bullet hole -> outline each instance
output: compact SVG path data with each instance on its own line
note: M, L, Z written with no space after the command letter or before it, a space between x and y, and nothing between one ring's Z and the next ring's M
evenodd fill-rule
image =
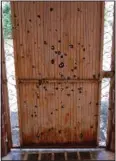
M51 116L53 113L54 112L51 112Z
M52 45L51 48L53 50L56 48Z
M90 126L90 128L93 128L93 126Z
M99 105L97 102L96 105Z
M61 58L63 58L63 55L61 55Z
M68 47L73 48L73 45L71 44L68 45L70 46Z
M55 62L53 58L51 61L51 64L55 64L53 63Z
M36 42L33 43L36 44Z
M70 94L67 94L67 96L70 96Z
M24 58L24 56L21 57Z
M82 93L82 91L79 91L79 93Z
M85 57L83 57L83 60L85 60Z
M37 15L38 18L40 18L40 15Z
M77 8L77 11L81 11L80 8Z
M55 51L56 54L60 55L62 53L59 51Z
M85 48L83 48L83 51L85 51Z
M93 78L96 78L95 74L93 74Z
M36 112L33 113L36 114Z
M75 65L74 69L76 70L77 68Z
M39 85L43 84L42 83L42 80L39 80Z
M52 129L47 130L50 132L51 130Z
M54 88L57 90L58 90L58 87Z
M68 86L66 86L66 89L68 89Z
M33 114L31 114L31 117L33 117Z
M62 61L59 65L60 68L63 68L64 67L64 63Z
M77 99L80 100L80 99L81 98Z
M58 40L59 43L61 43L61 40Z
M16 25L19 26L19 24Z
M32 68L35 68L35 65L32 65Z
M80 45L80 43L77 44Z
M55 111L58 111L58 109L55 109Z
M57 29L54 30L57 32Z
M66 55L68 54L64 53L65 56L68 56Z
M53 8L50 8L50 11L53 11Z
M37 108L37 105L35 105L35 108Z
M15 13L14 16L15 17L17 17Z
M39 95L37 95L38 100L39 99Z
M48 42L44 41L44 44L47 45L47 43Z
M61 134L61 130L57 131L60 133L58 134Z
M73 75L74 79L76 76L77 75Z
M79 87L78 90L82 90L82 87Z
M74 70L75 69L71 69L72 73Z
M84 138L83 137L83 134L81 132L80 134L80 139Z
M72 89L71 91L73 92L75 90Z
M64 105L62 105L61 108L64 108Z
M28 33L30 33L28 29L27 32Z
M28 20L31 22L31 19Z
M67 77L67 80L70 80L70 77Z
M61 88L61 91L63 91L63 88Z
M44 88L46 92L47 90L47 89L44 85L43 89Z
M61 53L60 51L57 52L59 56Z
M92 102L89 102L90 105Z

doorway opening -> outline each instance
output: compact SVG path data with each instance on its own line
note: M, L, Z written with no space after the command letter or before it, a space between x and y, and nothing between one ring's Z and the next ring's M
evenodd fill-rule
M2 2L2 23L4 39L4 49L5 53L6 69L7 82L8 92L9 103L10 113L11 133L12 131L12 141L13 145L11 146L15 147L20 146L19 137L19 130L18 113L17 97L16 80L15 74L14 57L14 53L13 42L12 31L11 14L10 2Z
M114 2L105 2L104 19L104 36L103 51L103 55L102 70L105 71L111 71L111 64L112 46L112 38L113 30L114 12ZM110 78L103 78L101 84L101 91L100 112L100 127L99 142L99 146L106 146L107 132L108 116L109 100L110 82Z

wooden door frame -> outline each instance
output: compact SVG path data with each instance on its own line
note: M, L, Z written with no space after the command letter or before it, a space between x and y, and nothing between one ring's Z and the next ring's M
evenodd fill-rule
M10 150L12 146L12 139L11 130L10 115L9 105L8 96L7 78L6 75L6 68L5 57L4 44L3 33L2 35L2 44L1 42L2 47L1 58L2 70L1 77L2 77L1 81L2 97L1 111L2 121L1 126L2 124L2 149L3 147L2 152L3 152L2 155L3 156L7 154ZM6 140L7 138L7 142ZM4 136L5 135L7 136Z
M108 150L112 150L116 148L113 147L112 149L111 145L113 141L112 138L112 132L113 132L112 130L116 128L112 126L115 126L115 105L114 107L115 103L115 24L113 24L113 29L112 44L112 48L111 63L111 70L110 72L106 72L108 73L108 77L106 77L111 79L110 82L110 86L109 99L109 103L108 118L108 123L107 134L106 147ZM114 145L115 147L115 143L113 143ZM114 132L115 134L115 131Z

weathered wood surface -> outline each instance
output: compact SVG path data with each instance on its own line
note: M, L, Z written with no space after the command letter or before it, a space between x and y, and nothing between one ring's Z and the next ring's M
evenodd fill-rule
M11 130L10 119L9 107L8 96L7 81L6 74L5 57L4 46L3 36L2 39L2 44L1 59L2 68L1 75L1 91L2 89L1 95L2 93L1 100L1 135L2 133L1 138L1 142L2 140L1 145L2 145L1 154L3 156L7 155L7 153L11 150L9 149L13 146L12 145Z
M101 47L102 23L103 18L102 14L103 6L103 2L11 2L12 11L13 29L15 52L15 61L16 71L19 93L19 99L20 105L19 109L20 125L22 141L22 145L41 144L49 144L53 145L64 144L82 144L86 146L88 144L96 145L97 139L98 113L98 102L100 70ZM40 79L49 80L47 84ZM38 83L35 81L39 79Z

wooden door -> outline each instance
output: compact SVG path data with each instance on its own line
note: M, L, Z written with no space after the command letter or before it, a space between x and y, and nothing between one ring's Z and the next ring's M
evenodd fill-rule
M34 145L60 146L69 145L97 146L97 132L98 122L99 92L100 67L101 55L101 50L103 19L104 2L11 2L12 12L13 30L15 54L15 62L18 87L19 105L19 115L21 139L21 145L25 146Z

